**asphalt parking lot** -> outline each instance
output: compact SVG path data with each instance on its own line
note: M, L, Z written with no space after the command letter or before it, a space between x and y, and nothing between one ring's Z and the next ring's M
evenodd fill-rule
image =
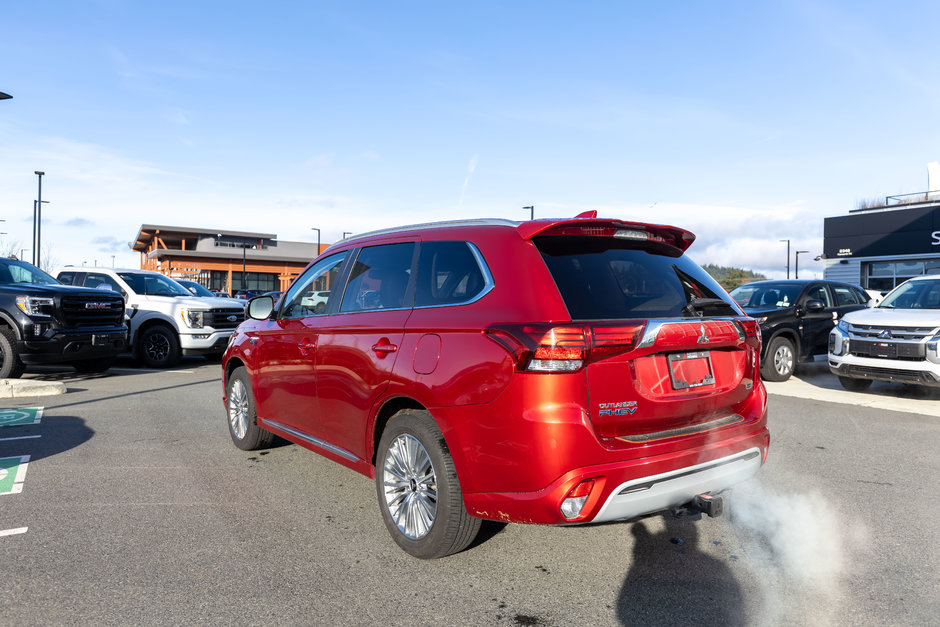
M757 479L733 491L724 517L696 521L659 516L631 522L575 527L488 524L479 541L458 555L430 562L410 558L392 543L378 514L373 482L310 452L285 442L266 451L244 452L232 446L225 428L218 364L188 358L177 370L149 371L124 362L104 376L85 376L53 366L25 375L30 380L65 383L66 395L4 400L11 417L41 405L39 420L0 427L0 456L30 455L16 492L0 495L0 565L5 577L0 614L3 624L125 624L648 625L693 622L726 625L934 625L940 612L940 548L932 540L940 529L936 484L940 420L930 413L937 396L901 386L879 386L830 402L820 364L807 365L789 382L770 385L771 455ZM905 409L882 409L882 402Z

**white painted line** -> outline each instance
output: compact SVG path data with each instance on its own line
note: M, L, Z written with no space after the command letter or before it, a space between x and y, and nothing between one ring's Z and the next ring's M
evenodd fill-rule
M28 527L23 527L21 528L16 528L4 530L0 530L0 537L5 536L9 536L27 533Z
M39 438L42 436L40 435L30 435L28 436L23 436L3 438L0 438L0 441L6 441L19 440L26 439Z

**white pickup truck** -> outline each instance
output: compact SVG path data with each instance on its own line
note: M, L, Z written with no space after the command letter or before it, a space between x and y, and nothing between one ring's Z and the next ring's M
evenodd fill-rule
M940 387L940 276L930 275L910 279L895 288L877 306L845 314L829 335L828 361L831 372L837 375L844 388L852 390L861 390L870 386L873 380L891 381Z
M73 267L65 267L54 271L53 276L63 283L112 290L124 296L129 324L129 344L136 358L153 368L167 368L176 365L182 355L222 355L234 330L244 319L244 303L232 299L196 297L174 280L159 273L145 270Z

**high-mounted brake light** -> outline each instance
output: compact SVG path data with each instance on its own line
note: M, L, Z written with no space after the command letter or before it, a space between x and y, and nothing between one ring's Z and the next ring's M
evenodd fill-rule
M618 325L580 325L522 324L494 325L484 329L484 333L503 347L513 356L518 370L529 372L574 372L580 370L586 363L631 350L637 344L645 324L641 321L628 321Z

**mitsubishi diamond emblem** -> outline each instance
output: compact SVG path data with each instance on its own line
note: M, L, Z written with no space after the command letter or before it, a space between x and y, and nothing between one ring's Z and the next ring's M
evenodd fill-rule
M883 339L892 339L893 337L890 330L889 329L885 329L877 335L878 338Z
M707 343L711 340L707 335L703 323L700 327L700 335L697 339L697 343L701 344L703 343Z

